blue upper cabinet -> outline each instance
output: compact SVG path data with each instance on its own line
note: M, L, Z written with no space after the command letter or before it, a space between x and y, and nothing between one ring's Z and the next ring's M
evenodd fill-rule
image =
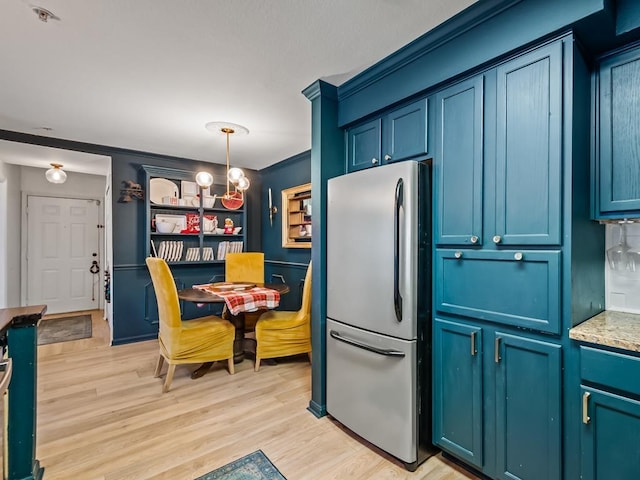
M347 171L350 172L386 163L403 160L426 154L427 150L427 98L420 100L400 108L391 111L383 116L348 129L346 133L347 139Z
M495 243L510 245L559 245L561 241L561 191L562 131L562 42L555 42L518 57L498 67L497 72L496 187L495 234L492 238Z
M436 242L441 245L482 245L483 175L483 126L484 76L480 75L438 92L435 96L435 107L437 112L434 169L435 186L438 212L436 226Z
M425 98L401 108L395 110L383 117L383 163L388 163L418 156L427 153L427 112L428 100Z
M606 58L600 63L598 87L599 91L599 104L596 109L599 126L596 132L596 150L592 192L595 197L593 218L619 218L640 216L640 91L640 47L636 47Z
M347 130L347 149L348 171L354 171L369 167L374 166L380 163L381 149L381 119L376 119Z

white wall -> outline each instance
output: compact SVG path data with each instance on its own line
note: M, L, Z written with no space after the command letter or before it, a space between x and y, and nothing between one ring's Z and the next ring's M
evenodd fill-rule
M22 166L12 166L19 170L19 181L15 182L20 187L16 187L15 198L16 209L15 216L8 225L16 224L17 240L13 239L8 245L7 251L8 257L17 269L15 288L16 292L12 292L13 300L17 296L17 305L20 305L26 293L26 285L24 277L26 264L24 260L26 253L26 238L22 238L20 234L21 229L26 227L26 219L23 214L22 201L29 195L48 196L70 198L83 198L100 200L101 204L99 210L100 214L99 223L104 224L104 196L106 181L106 176L67 172L68 176L66 182L62 184L50 184L44 176L46 169ZM104 247L101 243L100 266L104 266ZM103 296L100 290L101 308L103 305ZM102 288L102 279L97 283Z
M606 309L611 310L623 311L640 314L640 264L635 272L627 269L620 271L612 270L609 265L605 261L606 301ZM640 224L626 224L627 236L627 242L631 250L640 250ZM617 225L606 225L606 247L607 249L618 244L620 240L620 227Z
M20 259L19 255L20 249L20 168L0 161L0 211L0 308L16 307L20 305Z

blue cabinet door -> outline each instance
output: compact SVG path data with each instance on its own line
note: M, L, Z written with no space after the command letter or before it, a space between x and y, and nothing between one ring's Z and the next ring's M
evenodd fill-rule
M483 416L482 345L482 330L476 327L435 318L433 340L434 347L433 366L434 371L433 398L433 443L478 468L483 468Z
M376 119L352 128L347 131L347 171L354 171L380 164L381 156L381 119Z
M562 149L562 42L556 42L532 51L502 65L497 68L496 180L495 243L509 245L559 245L561 241L561 171Z
M496 474L498 479L540 479L551 480L560 479L562 475L561 460L562 453L561 436L561 347L558 345L496 331L494 339L494 362L496 366Z
M436 153L434 161L434 183L437 202L436 241L438 245L478 245L482 244L483 174L483 98L484 76L479 76L450 87L436 94L435 103L437 111L436 132Z
M637 480L640 476L640 413L640 401L588 387L581 388L583 397L582 433L582 480L605 480L614 478L618 480Z
M561 318L561 255L559 251L539 251L523 250L519 251L457 250L437 249L435 257L434 271L436 280L434 285L435 305L437 311L556 334L560 334Z
M599 177L599 207L601 215L612 217L614 213L638 214L640 210L640 139L640 74L640 48L635 49L609 58L601 63L599 78L599 152L596 173Z
M383 135L382 163L388 163L414 157L425 154L427 150L427 100L426 98L395 110L384 116L382 125Z

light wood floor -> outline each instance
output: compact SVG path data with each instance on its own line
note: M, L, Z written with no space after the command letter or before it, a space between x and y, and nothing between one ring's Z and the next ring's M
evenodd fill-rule
M217 363L203 379L191 380L189 376L194 366L178 367L169 393L161 394L162 379L152 378L158 348L156 340L113 347L108 346L109 330L100 312L91 312L93 317L93 338L38 347L38 373L37 456L45 470L45 480L132 480L155 479L190 480L260 448L289 480L360 479L411 479L452 480L476 478L439 456L431 458L414 473L409 473L397 462L351 435L328 417L318 419L306 410L310 396L310 366L304 357L281 361L276 366L264 365L258 373L253 372L253 361L246 361L236 366L236 374L231 376Z

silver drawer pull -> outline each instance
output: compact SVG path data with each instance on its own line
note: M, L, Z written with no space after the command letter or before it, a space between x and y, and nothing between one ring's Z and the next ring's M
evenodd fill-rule
M454 257L457 259L458 259L462 258L463 254L461 251L457 251L454 253Z
M502 239L500 235L494 235L492 241L496 244L500 243Z
M376 159L375 157L371 159L371 163L375 165L378 162L377 157Z
M523 254L520 252L516 252L514 255L514 259L517 261L519 261L523 260Z
M476 332L471 332L471 355L474 356L475 356L477 352L476 347Z
M500 352L500 347L501 337L497 337L495 338L494 347L494 359L495 363L499 363L501 359Z
M337 331L331 330L329 335L333 338L337 340L367 351L381 355L385 356L396 357L405 357L405 353L401 351L389 349L383 349L370 345L361 342L356 340L341 336Z
M591 394L589 392L585 392L583 393L582 404L582 420L583 424L589 424L591 419L588 414L588 405L589 399Z
M470 241L473 245L474 244L478 243L479 237L475 235L473 235L470 237Z
M386 154L384 157L385 162L386 161L390 161L392 157L390 155Z

